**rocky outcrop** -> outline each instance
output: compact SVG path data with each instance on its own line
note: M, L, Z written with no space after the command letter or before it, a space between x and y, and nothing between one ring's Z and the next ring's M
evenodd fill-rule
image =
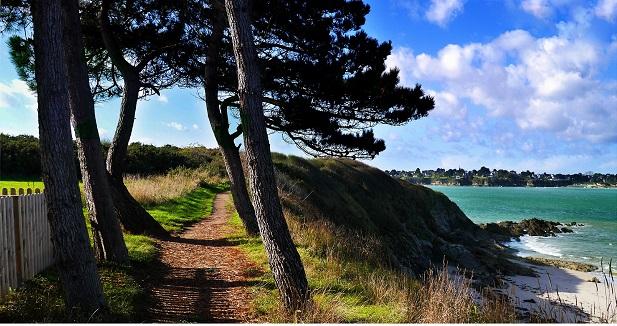
M508 221L496 223L492 223L480 224L480 227L489 233L498 241L505 241L525 235L536 236L555 236L560 233L571 233L574 231L569 226L583 226L582 224L578 224L575 222L563 224L562 223L534 218L530 219L526 219L519 222Z
M535 265L552 266L578 271L585 272L590 272L594 271L598 269L598 267L592 264L583 263L558 259L554 259L539 257L526 257L525 260Z

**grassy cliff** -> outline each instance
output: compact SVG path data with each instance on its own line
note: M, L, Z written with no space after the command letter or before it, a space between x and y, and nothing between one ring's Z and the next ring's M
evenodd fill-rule
M302 158L277 154L274 159L282 200L290 216L304 223L330 223L336 228L372 238L376 246L373 250L379 253L374 262L405 272L411 275L419 275L432 265L441 265L444 259L451 265L474 271L476 277L487 278L501 272L511 271L513 266L500 257L499 250L485 232L465 216L458 206L441 193L392 178L382 171L357 161L342 159L319 159L307 160Z
M247 236L237 215L229 222L235 226L235 232L229 235L229 241L238 245L259 268L249 273L253 279L255 297L253 305L256 320L264 322L422 322L426 323L449 322L511 322L516 318L512 306L501 298L484 293L489 298L482 304L473 301L474 285L460 275L473 270L473 279L484 278L488 280L509 265L498 254L498 250L481 229L473 223L444 195L427 188L395 180L381 171L360 162L342 159L306 159L278 154L273 154L279 191L289 229L303 261L315 305L306 311L292 316L286 315L279 307L278 295L260 238Z

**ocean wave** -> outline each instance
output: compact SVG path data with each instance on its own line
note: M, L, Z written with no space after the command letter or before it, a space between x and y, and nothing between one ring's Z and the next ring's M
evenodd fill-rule
M542 241L544 239L541 237L525 235L520 237L520 241L513 241L507 244L509 247L518 250L518 255L522 257L533 255L535 253L551 256L558 257L562 257L563 255L560 249L552 245Z

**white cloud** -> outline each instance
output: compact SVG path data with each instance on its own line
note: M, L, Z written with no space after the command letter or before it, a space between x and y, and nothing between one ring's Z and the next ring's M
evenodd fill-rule
M0 82L0 109L4 109L22 107L26 107L31 110L36 111L37 106L35 93L31 91L25 82L20 80L15 79L7 83Z
M454 94L447 91L439 92L432 90L428 90L425 92L435 98L435 109L431 113L432 116L438 116L448 118L460 119L464 119L467 115L467 109L460 99Z
M192 127L194 130L198 130L199 128L199 126L197 124L193 124Z
M582 139L594 142L617 142L617 81L600 81L596 76L608 56L609 46L586 39L584 30L573 33L571 29L561 28L559 34L551 37L536 38L523 29L506 32L488 43L473 43L465 45L449 44L433 55L422 53L415 55L411 49L399 48L386 60L389 67L397 66L401 71L401 81L409 86L417 83L436 82L444 89L433 92L436 99L435 115L452 115L456 118L455 112L465 113L461 105L463 99L485 108L491 116L499 116L510 118L520 130L531 130L549 131L564 139L573 140ZM585 24L576 21L577 26L584 28ZM453 133L449 139L457 139Z
M164 124L168 127L174 129L178 131L184 131L188 129L187 127L186 127L182 124L178 122L172 122L174 121L167 123Z
M479 156L468 155L456 154L442 156L440 160L440 167L448 169L461 167L469 169L477 169L482 166L486 164L485 159Z
M457 15L463 10L463 0L431 0L431 3L426 14L426 19L440 26L444 27Z
M589 165L593 159L590 155L578 154L571 155L559 154L539 159L531 158L522 160L515 164L512 168L518 171L523 171L527 170L534 171L538 173L546 172L547 173L567 173L580 172L581 168Z
M157 102L158 101L162 103L168 103L168 97L162 94L156 97Z
M594 10L596 15L599 17L611 22L614 20L617 15L617 0L599 0Z
M550 5L548 0L523 0L521 4L521 8L525 11L539 18L544 18L548 16L552 13L552 9Z
M100 137L103 138L105 138L109 136L109 134L108 130L100 127L98 129Z
M503 169L521 171L529 170L538 173L574 173L581 172L582 167L588 166L593 163L594 157L586 154L558 154L540 158L507 159L506 154L500 148L493 151L494 155L486 157L479 155L453 154L440 156L439 166L448 169L461 167L467 169L477 169L482 166L486 166L492 169ZM600 169L608 170L615 167L615 161L610 162L600 165Z

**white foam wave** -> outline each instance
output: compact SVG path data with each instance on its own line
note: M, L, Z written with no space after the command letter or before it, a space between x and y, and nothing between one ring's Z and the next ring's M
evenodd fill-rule
M532 255L535 253L551 256L558 257L562 257L563 255L560 250L560 249L550 244L546 243L542 237L525 235L520 237L520 241L513 241L508 244L508 246L519 251L517 255L524 257Z

